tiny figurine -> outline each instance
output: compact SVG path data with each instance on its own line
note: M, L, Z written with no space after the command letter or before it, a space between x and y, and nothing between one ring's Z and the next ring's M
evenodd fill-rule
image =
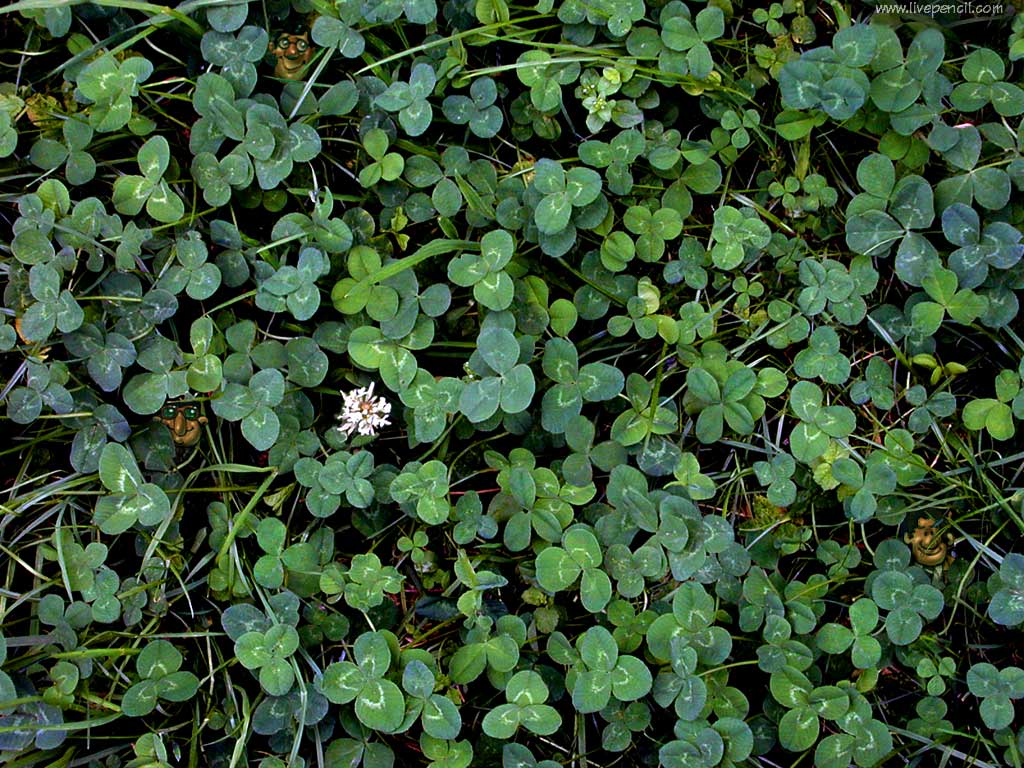
M201 415L199 404L194 402L177 402L164 405L159 414L154 419L164 424L170 431L173 442L179 447L189 447L194 445L198 442L201 432L201 426L208 422L207 417Z
M302 71L312 56L313 48L310 38L310 29L305 21L298 21L272 38L268 46L268 51L277 59L274 74L280 78L290 80L299 80Z
M925 567L933 567L942 565L947 559L949 552L949 543L953 538L948 534L944 537L937 536L935 530L935 521L927 517L920 517L917 522L917 526L912 533L905 536L905 542L910 544L914 560Z

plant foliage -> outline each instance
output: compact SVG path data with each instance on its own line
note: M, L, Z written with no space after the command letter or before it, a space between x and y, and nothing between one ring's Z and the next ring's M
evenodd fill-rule
M1022 765L1024 674L1017 635L1024 620L1024 441L1023 211L1024 167L1024 16L903 15L841 0L565 0L310 0L54 3L20 0L1 9L0 135L2 416L9 442L0 447L0 764L236 768L426 765L436 768L645 765L684 768L747 766Z

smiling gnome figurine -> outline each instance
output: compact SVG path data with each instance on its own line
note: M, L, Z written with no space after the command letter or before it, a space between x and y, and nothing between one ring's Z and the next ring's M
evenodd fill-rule
M268 52L276 58L276 63L274 71L275 76L283 79L296 80L300 78L303 71L313 54L313 45L310 39L310 28L305 20L299 20L291 23L282 30L272 37L268 45Z
M195 402L173 402L165 405L154 419L164 424L170 431L173 442L180 448L193 446L199 441L201 434L201 427L208 422L207 416L201 415L200 405Z

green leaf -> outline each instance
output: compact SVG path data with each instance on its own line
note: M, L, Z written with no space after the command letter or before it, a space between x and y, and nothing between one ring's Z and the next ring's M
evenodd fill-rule
M405 701L400 689L393 682L386 680L369 680L361 689L355 701L355 712L361 723L372 729L384 732L392 732L398 729L402 722L405 712Z
M817 740L820 730L820 723L817 716L812 708L808 706L802 706L785 712L779 723L779 742L785 749L796 752L800 752L809 749Z

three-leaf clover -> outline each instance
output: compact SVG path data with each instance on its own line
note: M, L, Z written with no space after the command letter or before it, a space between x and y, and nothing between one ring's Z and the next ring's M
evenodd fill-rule
M209 299L221 285L222 278L220 270L217 265L208 261L209 252L199 233L193 230L178 238L175 251L178 263L169 265L157 284L174 295L184 290L189 297L198 300Z
M650 670L644 662L634 656L622 655L611 632L599 625L588 629L577 641L580 661L572 671L571 694L574 708L581 713L593 713L604 709L612 698L623 702L634 701L644 696L651 690L652 678Z
M714 65L708 43L723 36L725 30L723 13L719 7L710 6L701 10L693 21L689 17L689 10L683 6L684 13L676 13L664 21L661 31L661 39L666 48L670 51L685 55L685 60L688 71L693 77L701 79L707 78L712 72Z
M824 395L820 387L808 381L800 381L793 386L790 393L790 406L793 412L802 421L792 430L791 439L792 454L796 459L810 463L826 452L831 438L844 438L852 433L856 425L855 414L845 406L823 406Z
M802 378L819 378L827 383L841 385L849 378L851 367L849 360L840 350L841 342L837 333L832 327L820 326L814 330L808 341L808 347L797 354L794 360L794 371Z
M222 395L212 401L212 408L216 415L229 421L240 421L242 434L256 450L266 450L273 446L280 434L280 421L273 408L281 403L285 392L285 379L277 368L268 368L254 373L246 386L232 381L228 383Z
M433 109L428 99L432 94L437 78L432 66L425 63L418 63L413 66L408 83L400 81L392 83L386 90L375 98L375 105L390 112L398 112L398 121L409 136L418 136L424 133L429 127L433 117Z
M453 95L446 97L442 105L443 112L449 121L457 125L468 125L473 134L481 138L489 139L497 135L502 126L503 116L499 107L494 104L497 98L497 88L493 79L489 77L480 77L472 81L469 96Z
M874 601L865 597L855 601L849 608L850 628L834 622L825 624L816 633L816 641L819 648L829 654L840 654L851 648L851 659L854 666L859 669L867 669L875 666L880 660L882 651L881 644L873 635L879 620L879 611Z
M443 377L438 380L421 368L417 373L411 384L399 394L402 402L412 410L412 424L416 441L420 443L434 442L443 433L449 416L459 412L459 400L465 385L461 380L450 377Z
M958 279L956 273L945 268L937 267L920 281L929 298L913 305L910 316L914 331L923 336L930 336L935 334L941 326L946 315L956 323L968 324L973 322L986 311L988 303L986 298L969 289L958 289Z
M629 231L638 236L635 244L636 252L640 259L646 262L659 262L664 254L666 241L673 240L682 233L682 218L676 208L662 207L654 211L644 206L631 206L626 212L623 218L623 223Z
M950 95L950 99L955 108L966 113L980 110L990 103L998 114L1004 117L1016 116L1024 112L1024 90L1012 83L1003 81L1006 73L1004 61L998 53L987 48L979 48L966 57L962 69L962 74L966 82L958 84Z
M152 218L162 223L175 223L184 216L184 203L163 178L170 162L170 147L164 136L154 136L144 143L137 155L141 175L122 175L114 182L112 203L118 212L131 216L137 215L144 207Z
M87 149L93 137L93 126L78 117L69 117L63 121L61 126L63 141L42 137L34 143L30 152L30 159L33 164L44 170L53 170L66 162L65 177L71 185L87 184L95 176L96 162Z
M786 666L771 675L769 683L773 697L787 709L779 723L779 739L782 746L790 751L803 751L813 745L820 733L820 719L835 721L842 717L850 707L849 697L838 687L829 685L816 687L802 672L791 666Z
M408 463L403 471L391 482L390 491L392 498L401 504L415 502L416 516L429 525L439 525L447 520L451 509L448 499L449 484L448 479L448 469L442 461L432 460L421 465L417 462Z
M257 629L243 633L235 642L235 654L245 668L251 670L259 670L258 678L263 689L272 696L283 696L291 689L295 678L290 658L299 648L299 635L295 628L288 624L275 624L263 631Z
M405 716L405 701L401 689L393 682L385 678L392 662L392 650L385 635L379 632L365 632L356 639L353 648L354 662L346 660L330 664L325 671L319 685L321 691L332 703L343 704L355 701L355 713L360 722L372 729L385 732L393 732L399 729Z
M562 537L561 546L552 546L542 551L536 560L537 579L540 586L552 592L565 591L580 577L580 594L583 605L589 612L598 613L604 609L612 596L612 586L608 574L600 568L603 558L599 541L587 525L577 525L566 530Z
M546 343L542 363L544 373L556 384L544 394L541 413L544 429L553 433L564 433L570 420L581 414L583 403L610 400L620 393L625 383L625 378L621 370L607 363L593 362L580 367L577 349L569 340L553 338Z
M933 620L941 613L943 606L943 594L930 584L915 584L913 578L905 572L893 570L887 570L878 574L871 586L871 596L879 607L888 611L885 621L885 629L890 641L897 645L907 645L916 640L922 630L925 619Z
M488 419L500 409L503 413L513 414L523 412L532 400L536 385L533 373L527 364L518 362L521 351L518 341L510 330L494 325L485 325L477 339L477 354L495 375L469 382L462 391L459 402L459 410L474 424Z
M29 290L35 301L27 309L21 319L21 334L27 341L45 341L56 328L65 334L74 331L81 326L85 316L81 307L69 289L61 288L62 272L48 263L33 265L29 271Z
M714 443L721 439L725 423L741 434L750 434L754 427L754 419L748 399L757 384L757 376L750 368L742 367L731 373L721 386L714 376L703 367L692 367L687 374L687 385L689 394L696 402L695 406L700 411L696 424L696 434L702 443Z
M467 633L464 641L452 656L449 665L450 676L453 682L461 685L473 681L487 669L500 674L511 672L520 660L520 646L526 641L526 626L518 616L506 615L501 617L495 622L487 616L480 616L476 621L476 625ZM498 630L492 635L492 629Z
M316 312L320 305L320 291L316 283L318 279L330 271L330 262L321 250L310 245L301 249L296 265L283 265L259 283L255 300L258 307L273 312L279 312L287 309L296 320L304 321L310 319Z
M172 643L166 640L156 640L149 643L136 658L136 669L142 680L129 688L122 697L121 708L123 713L132 717L142 717L151 713L156 707L159 699L175 702L183 702L194 696L199 686L199 680L193 673L180 670L183 660L182 655Z
M104 487L112 494L101 496L96 503L94 521L101 531L109 535L125 532L137 522L147 526L154 526L164 521L171 512L170 503L163 489L152 483L145 482L132 453L123 444L109 443L104 447L99 460L99 475Z
M999 625L1014 627L1024 622L1024 555L1017 553L1011 553L1005 556L999 568L997 576L993 576L988 585L992 597L987 612L989 617Z
M381 180L390 181L398 179L404 170L405 164L403 157L399 154L394 152L388 152L389 140L387 135L382 129L372 128L363 138L363 145L367 153L374 160L359 172L359 180L363 187L371 187Z
M433 738L451 740L456 738L462 726L461 716L454 702L442 694L434 693L437 681L434 674L426 664L418 659L414 659L407 664L402 674L402 686L409 696L405 718L407 722L419 717L425 732Z
M514 255L515 244L511 234L502 229L488 231L481 239L480 253L465 253L448 263L448 278L457 285L464 287L472 287L474 298L485 307L497 311L507 309L511 304L514 297L514 285L512 279L504 269Z
M1013 666L1000 669L987 662L981 662L973 665L968 671L966 678L970 692L981 699L980 713L986 725L995 730L1010 726L1014 718L1014 709L1013 700L1024 698L1024 670Z
M595 201L601 193L602 181L600 175L592 169L579 167L573 168L566 172L558 162L547 159L540 159L535 166L534 188L543 195L534 212L534 219L538 229L542 234L551 235L559 233L567 228L574 208L581 208Z
M510 739L521 726L535 734L545 736L554 733L562 725L561 717L556 709L544 703L550 694L540 674L532 670L523 670L512 676L506 685L505 692L508 703L499 705L486 714L482 722L483 732L495 739Z

